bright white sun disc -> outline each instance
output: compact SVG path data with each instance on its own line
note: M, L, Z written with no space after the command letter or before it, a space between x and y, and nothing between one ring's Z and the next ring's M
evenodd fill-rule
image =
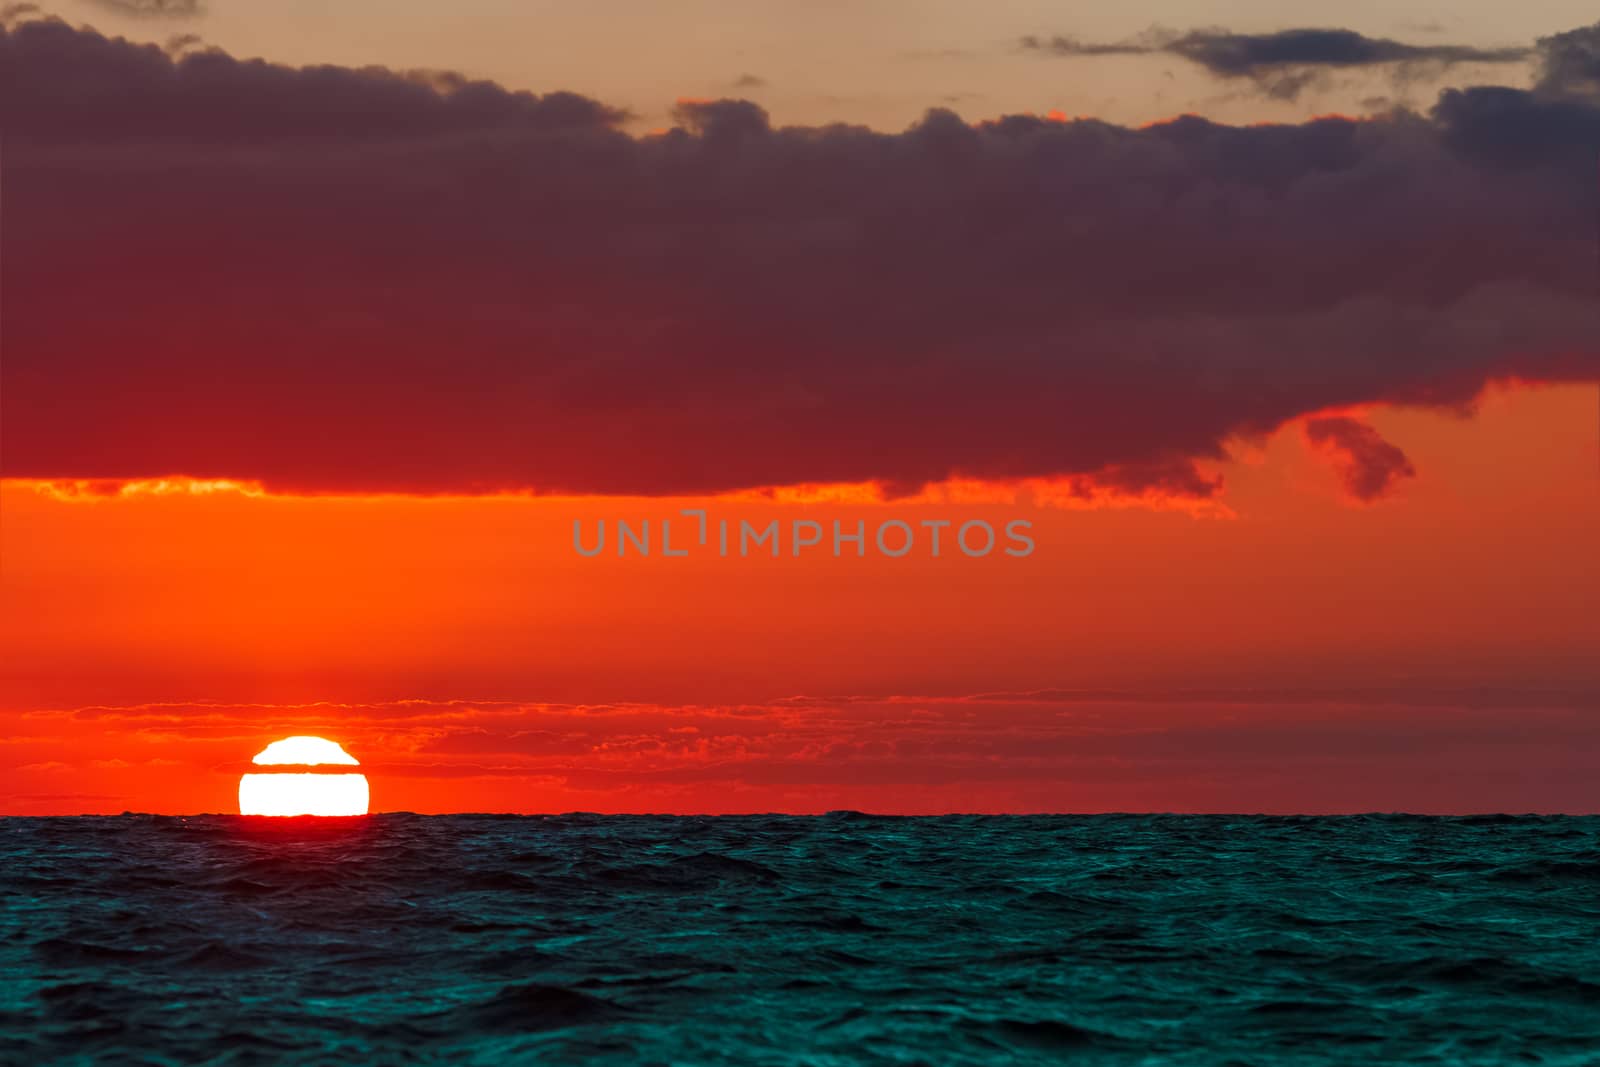
M351 816L368 814L370 798L367 778L361 773L315 772L298 769L329 765L357 766L358 762L334 742L319 737L297 736L274 742L252 759L255 766L283 768L265 773L248 773L242 776L239 788L239 808L242 815L288 816Z
M258 765L321 765L325 764L358 765L358 761L347 753L339 744L320 737L300 735L286 738L273 742L253 758L252 762Z

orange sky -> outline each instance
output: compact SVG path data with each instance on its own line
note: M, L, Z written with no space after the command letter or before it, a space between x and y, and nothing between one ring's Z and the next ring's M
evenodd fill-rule
M1599 447L1594 387L1495 389L1470 419L1386 408L1365 414L1417 469L1388 500L1357 506L1294 425L1264 442L1236 442L1221 501L1232 517L1197 517L1182 510L913 502L855 505L683 500L258 496L232 491L62 498L16 480L0 486L0 812L228 810L241 764L274 736L311 731L340 739L368 768L379 810L1019 810L1112 808L1582 808L1600 748L1574 717L1600 693ZM735 519L1029 518L1038 547L1030 558L577 558L569 542L573 519L665 517L688 505Z
M1075 63L1023 54L1017 44L1022 35L1070 35L1090 41L1127 41L1155 26L1182 29L1220 25L1255 32L1330 22L1325 5L1281 0L1151 0L1135 5L1062 5L1044 0L916 0L859 0L798 5L767 0L690 0L669 6L643 3L530 5L503 0L459 0L448 6L404 0L346 0L336 8L308 0L204 5L204 16L181 21L136 17L94 0L48 0L44 8L138 40L166 43L178 29L241 56L264 56L283 62L455 69L523 89L560 85L626 105L644 129L665 124L670 101L682 96L713 97L733 92L758 100L784 123L848 122L902 129L934 101L972 118L1050 108L1135 123L1187 110L1229 121L1292 120L1332 110L1364 112L1400 99L1427 105L1439 70L1412 69L1406 78L1346 75L1293 99L1264 98L1217 82L1168 57L1111 56ZM1431 43L1445 39L1494 48L1582 24L1594 17L1588 0L1528 0L1516 5L1464 0L1443 6L1416 0L1341 4L1335 19L1367 34ZM1448 72L1453 83L1524 79L1524 72L1468 65Z

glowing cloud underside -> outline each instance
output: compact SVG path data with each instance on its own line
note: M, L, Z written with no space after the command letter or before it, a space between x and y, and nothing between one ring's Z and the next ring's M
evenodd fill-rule
M287 816L313 815L322 816L350 816L367 814L369 806L369 786L363 774L290 773L246 774L241 779L239 790L239 808L242 815Z

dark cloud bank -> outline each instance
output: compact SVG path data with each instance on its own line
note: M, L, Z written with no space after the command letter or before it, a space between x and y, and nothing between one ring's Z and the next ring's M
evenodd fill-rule
M1600 377L1595 218L1599 126L1593 29L1548 46L1540 88L1446 91L1430 113L1238 129L1189 117L1143 129L1015 116L975 126L939 110L899 135L846 127L776 129L747 101L683 104L675 131L635 139L612 109L569 93L534 96L460 78L332 68L294 70L202 50L179 56L38 20L0 32L4 142L4 474L17 477L134 477L168 473L259 479L283 489L692 491L798 482L1090 474L1105 484L1206 496L1217 488L1193 468L1235 434L1265 431L1301 415L1378 401L1462 406L1492 377L1563 381ZM1362 435L1335 425L1329 445L1380 457Z

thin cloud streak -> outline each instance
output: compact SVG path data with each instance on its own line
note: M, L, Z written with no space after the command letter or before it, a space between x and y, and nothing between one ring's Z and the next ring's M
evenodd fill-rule
M1404 692L1360 695L1308 692L1273 699L1250 693L1173 702L1155 693L1108 700L1092 695L864 698L726 706L478 704L466 702L344 706L176 705L93 710L94 738L81 734L82 712L60 711L8 716L0 760L14 785L0 803L8 811L26 810L41 794L67 795L91 786L168 811L182 797L225 794L263 738L297 732L335 737L359 758L387 808L447 803L453 810L821 810L850 807L887 811L963 810L962 799L983 798L980 810L1113 810L1130 807L1242 811L1409 810L1558 810L1585 805L1599 727L1580 705L1593 694L1523 694L1520 702L1408 698Z
M176 20L197 18L205 14L207 9L202 0L88 0L96 7L115 14L142 19L171 19Z
M1162 55L1184 59L1219 79L1250 79L1269 97L1293 100L1328 71L1380 68L1429 68L1442 71L1463 64L1522 64L1538 53L1531 47L1485 48L1454 44L1417 45L1336 28L1296 28L1261 34L1241 34L1217 28L1179 32L1156 29L1125 42L1086 42L1070 36L1024 36L1020 42L1022 49L1067 58Z

